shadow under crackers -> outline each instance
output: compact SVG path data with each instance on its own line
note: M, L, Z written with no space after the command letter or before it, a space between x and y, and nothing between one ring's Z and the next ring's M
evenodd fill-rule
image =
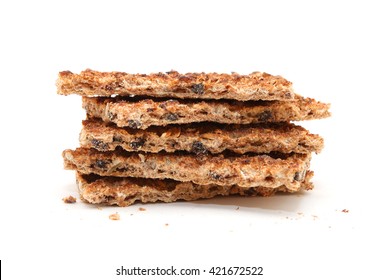
M310 194L304 192L292 194L276 194L270 197L245 197L241 196L219 197L215 197L210 199L206 199L194 201L189 202L193 204L198 204L203 206L207 204L207 205L230 206L246 208L251 209L257 209L283 211L293 212L297 210L300 206L302 202L303 197Z

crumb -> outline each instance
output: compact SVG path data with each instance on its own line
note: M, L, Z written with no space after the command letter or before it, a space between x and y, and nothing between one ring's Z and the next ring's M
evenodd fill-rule
M72 196L67 196L69 197L66 197L62 199L64 203L73 204L71 203L76 203L76 198Z
M298 215L303 215L303 213L301 212L297 212Z
M349 213L349 210L348 209L344 209L340 212L347 213Z
M130 216L133 216L133 213L131 213Z
M109 219L114 220L120 220L120 216L117 211L116 213L109 215Z
M314 220L318 219L318 216L314 215L312 215L313 219Z
M165 226L169 226L169 224L167 223L165 223Z
M240 208L239 205L236 209L237 210L241 209Z
M146 211L146 209L141 207L139 207L139 211Z
M96 208L99 210L102 210L102 207L97 206Z

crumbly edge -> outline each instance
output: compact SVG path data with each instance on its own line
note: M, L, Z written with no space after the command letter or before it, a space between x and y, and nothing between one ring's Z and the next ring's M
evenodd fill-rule
M130 152L135 151L139 151L157 153L162 151L173 152L181 150L193 153L197 155L216 154L229 150L241 154L249 152L260 153L278 152L287 153L308 153L312 152L319 153L323 147L323 138L318 135L311 134L303 127L288 123L270 123L247 125L220 125L212 123L207 123L183 125L172 125L164 127L150 127L145 130L128 128L121 128L111 123L106 123L98 119L90 119L84 121L80 136L80 146L87 148L94 148L100 151L112 151L119 147Z
M101 72L88 69L79 74L75 74L69 71L63 71L59 73L56 84L58 94L66 95L71 94L77 94L85 96L140 95L145 95L157 97L191 98L200 99L232 99L244 101L249 100L289 100L293 99L295 95L292 88L292 83L288 81L280 76L274 76L267 73L257 72L246 75L240 75L236 73L229 74L207 73L191 73L181 74L176 71L172 71L164 73L156 73L148 75L142 74L132 74L120 72Z
M198 185L191 182L178 182L170 180L157 180L134 178L102 177L92 174L87 175L76 172L77 182L81 199L86 202L94 204L111 205L117 205L123 207L131 205L138 202L147 203L151 203L159 201L168 203L180 200L190 201L218 196L228 196L232 195L249 196L271 196L278 192L293 192L283 185L273 189L258 186L250 188L241 188L237 186L222 186L214 184L208 185ZM303 190L311 190L313 186L310 180L313 175L313 171L307 171L304 179L300 184L298 191Z
M132 99L83 97L82 104L89 117L96 118L101 118L103 121L115 123L118 127L127 127L141 129L145 129L151 126L165 126L171 124L180 124L204 122L214 122L228 124L239 124L283 122L308 120L325 118L330 116L329 108L329 104L319 102L310 98L297 98L293 101L275 101L243 102L231 101L227 100L219 101L172 100L146 99Z
M197 184L237 185L241 187L250 187L261 186L275 188L281 185L285 185L289 190L297 190L307 171L310 165L311 154L260 155L227 156L223 154L214 156L215 155L197 156L192 154L178 153L130 153L122 150L118 150L111 152L101 152L94 149L78 148L75 150L65 150L63 154L65 169L76 170L85 174L93 173L103 176L130 177L138 177L158 179L171 179L184 182L191 181Z

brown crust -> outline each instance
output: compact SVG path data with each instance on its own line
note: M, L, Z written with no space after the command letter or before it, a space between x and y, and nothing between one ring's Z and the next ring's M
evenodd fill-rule
M109 177L102 177L92 174L87 175L76 172L76 177L80 195L83 201L95 204L126 206L131 205L137 202L147 203L160 201L165 202L173 202L179 200L193 201L194 200L219 196L239 195L244 196L270 196L278 192L292 192L283 185L273 189L262 187L243 188L228 185L222 186L213 184L209 185L199 185L189 182L179 182L171 180L160 180L133 178ZM305 178L300 184L299 190L311 190L313 186L310 180L313 175L313 171L307 171Z
M66 169L76 170L82 173L87 174L94 173L103 176L130 177L135 177L161 179L171 179L184 182L191 181L198 184L236 185L247 188L259 186L274 188L284 185L289 189L295 191L298 189L310 164L310 154L301 154L279 155L275 157L267 155L260 155L224 156L223 154L216 156L196 156L191 154L179 153L131 153L119 150L111 152L100 152L94 149L78 148L75 150L64 150L63 156Z
M242 101L251 100L289 100L294 97L291 82L279 76L275 76L265 73L255 72L248 75L208 73L191 73L181 74L175 71L171 71L166 73L157 73L148 75L142 74L131 74L119 72L100 72L87 69L79 74L75 74L69 71L60 72L56 83L58 94L66 95L71 94L77 94L85 96L138 95L145 95L159 97L191 98L208 99L233 99Z
M180 124L198 122L214 122L230 124L244 124L266 122L282 122L307 120L324 118L330 116L329 109L329 104L322 103L310 98L297 97L294 101L266 101L252 102L222 101L170 100L135 99L106 98L83 97L83 107L87 112L88 116L92 117L99 118L106 122L112 122L116 124L120 127L127 127L145 129L150 126L164 126L170 124Z
M120 128L113 124L109 123L105 123L97 119L92 119L83 121L83 126L80 136L80 143L82 147L89 148L94 148L100 151L112 151L119 147L131 152L138 151L157 153L162 151L171 152L182 150L200 155L209 153L216 154L228 150L241 154L249 152L260 153L268 153L274 151L284 153L307 153L314 152L319 153L323 147L323 139L318 135L310 134L305 128L289 123L271 123L247 125L220 125L213 123L207 123L183 125L172 125L164 127L150 127L145 130L126 128Z

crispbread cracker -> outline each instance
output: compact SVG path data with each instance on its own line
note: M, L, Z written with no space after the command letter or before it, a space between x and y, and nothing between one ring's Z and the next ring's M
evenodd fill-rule
M87 69L79 74L75 74L69 71L60 72L57 82L57 89L59 94L78 94L86 96L139 95L145 95L159 97L191 98L208 99L232 99L244 101L249 100L290 100L295 96L290 82L279 76L275 76L265 73L255 72L248 75L207 73L191 73L181 74L175 71L147 75L143 74L131 74L119 72L100 72Z
M160 201L165 202L173 202L179 200L193 201L194 200L219 196L239 195L244 196L270 196L278 192L290 192L290 190L283 185L273 189L263 187L241 188L237 186L231 186L227 185L223 186L213 184L209 185L199 185L189 182L179 182L167 179L163 180L132 178L110 177L103 177L93 174L83 174L76 172L77 182L81 198L86 202L97 204L109 205L128 206L137 202L147 203ZM301 182L298 190L311 190L313 186L309 179L313 176L313 171L308 171L305 176L304 180Z
M161 151L172 152L181 150L194 153L198 155L210 153L215 154L223 152L227 150L242 154L249 152L260 153L268 153L272 152L291 153L291 152L300 153L320 152L323 146L323 140L319 135L311 134L304 128L290 123L269 123L246 125L223 125L212 123L204 123L184 125L172 125L164 127L150 127L145 130L128 128L120 128L113 124L104 122L98 119L83 120L83 126L80 136L80 146L87 148L94 148L101 151L110 151L115 150L118 146L128 151L140 151L156 153Z
M90 117L100 118L106 122L112 122L116 124L120 127L128 127L141 129L145 129L150 126L165 126L171 124L180 124L200 122L214 122L228 124L242 124L272 122L283 122L307 120L324 118L329 116L329 104L322 103L310 98L297 97L294 101L259 101L241 102L225 100L220 101L208 100L203 101L193 100L166 100L130 98L103 98L83 97L83 107Z
M102 176L135 177L161 179L171 179L184 182L191 181L198 184L236 185L247 188L259 186L274 188L284 185L290 190L295 191L300 188L300 182L305 178L305 174L309 167L311 154L255 155L238 155L198 156L186 153L130 153L118 149L111 152L100 152L94 149L78 148L74 150L64 150L63 155L66 169L76 170L85 174L95 173Z

